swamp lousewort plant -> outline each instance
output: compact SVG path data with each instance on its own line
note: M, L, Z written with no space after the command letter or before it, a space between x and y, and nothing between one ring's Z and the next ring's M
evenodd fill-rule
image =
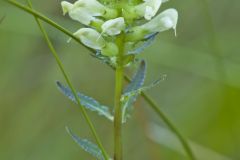
M161 5L165 0L126 1L118 2L110 1L108 2L93 0L79 0L72 4L66 1L62 1L61 3L64 15L68 13L71 18L86 26L73 33L85 46L95 50L96 54L95 56L102 60L112 65L116 70L116 77L115 100L114 115L112 115L108 107L100 105L99 103L94 100L79 93L81 104L87 108L97 112L102 115L111 120L114 120L114 127L115 147L114 160L122 160L122 152L121 127L122 123L126 121L133 104L136 100L137 96L145 89L151 87L142 87L144 82L146 71L146 64L144 60L140 60L139 70L134 76L133 80L125 90L123 90L123 76L124 68L138 62L139 60L136 60L136 54L139 54L143 49L149 45L149 41L152 41L156 35L160 32L172 29L176 30L176 28L178 17L178 12L174 9L168 9L157 15L157 14ZM59 89L72 100L75 100L69 89L58 83ZM84 149L86 146L79 141L80 145ZM144 42L139 48L137 44ZM155 83L150 86L154 86Z
M164 121L168 126L176 135L180 141L191 159L195 159L186 141L163 113L159 110L157 106L150 97L142 92L155 86L164 76L159 79L148 86L143 87L146 73L146 61L137 59L137 55L143 52L143 50L151 44L156 36L161 32L172 29L176 32L176 28L178 19L178 12L174 9L168 9L158 14L160 6L168 0L79 0L73 3L62 1L61 4L64 15L68 14L70 18L81 23L86 27L81 28L72 34L68 31L54 22L37 12L33 10L30 1L28 0L29 7L26 7L12 0L6 0L11 4L16 6L35 16L37 23L61 70L68 85L67 87L57 81L57 86L63 94L79 106L92 132L97 143L96 145L88 140L80 138L73 133L68 127L67 130L73 139L78 143L81 148L92 155L97 159L102 160L111 160L110 156L105 151L92 123L85 110L88 109L95 112L109 120L114 122L114 160L122 160L122 124L125 123L130 115L134 103L139 95L142 94L146 101L151 105L154 110ZM39 19L43 20L69 36L73 39L84 45L93 52L92 55L115 69L115 90L114 107L110 107L103 105L92 98L81 93L75 91L55 50L50 40ZM124 73L124 69L134 64L138 64L139 66L129 85L124 89L123 83ZM124 76L128 81L130 80Z

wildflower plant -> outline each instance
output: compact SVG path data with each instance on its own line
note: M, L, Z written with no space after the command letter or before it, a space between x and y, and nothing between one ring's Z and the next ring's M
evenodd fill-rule
M11 0L6 0L11 4L35 16L36 21L62 72L68 86L63 85L59 80L57 84L60 91L68 98L79 106L93 134L97 144L83 138L80 138L67 127L68 132L74 140L78 143L81 148L92 155L97 159L102 160L122 160L122 125L126 123L131 114L134 103L141 94L149 104L164 121L175 135L178 137L186 151L189 155L191 159L194 159L190 148L185 140L174 126L164 114L159 109L152 99L143 92L153 87L161 81L166 76L162 76L151 84L147 86L143 86L146 75L146 63L144 59L139 59L137 55L143 52L145 48L149 46L160 32L171 30L176 34L176 29L178 18L178 13L176 9L171 8L161 12L159 10L160 6L168 0L78 0L73 3L66 1L61 2L62 11L64 15L68 15L71 19L80 23L83 27L73 33L68 31L46 17L32 9L31 1L28 1L28 7ZM69 36L90 50L92 56L105 63L115 70L115 87L114 106L110 107L102 104L93 98L75 90L48 36L39 19L43 20ZM106 152L97 134L92 122L87 114L86 109L93 111L113 122L114 126L114 151L113 158ZM139 66L131 81L125 75L124 70L133 65ZM124 78L131 82L124 88Z

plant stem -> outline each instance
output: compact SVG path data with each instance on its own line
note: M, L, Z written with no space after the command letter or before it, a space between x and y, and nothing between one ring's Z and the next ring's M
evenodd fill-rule
M85 109L81 104L80 101L79 96L78 98L77 93L70 80L59 57L48 35L46 31L37 17L35 15L35 19L46 41L57 63L65 79L73 94L75 99L76 99L77 103L80 108L83 115L89 126L98 145L102 152L105 159L105 160L109 160L108 156L98 136L94 126ZM31 9L32 7L30 0L27 0L30 7Z
M123 84L123 69L124 68L120 67L116 69L115 76L115 107L114 124L114 160L122 160L122 113L121 100L120 102L122 90Z
M119 47L118 63L117 67L115 71L115 98L114 102L115 106L114 125L114 160L122 160L122 110L121 97L123 89L123 82L124 72L124 68L122 63L124 54L124 35L122 34L118 36L117 41L118 49Z

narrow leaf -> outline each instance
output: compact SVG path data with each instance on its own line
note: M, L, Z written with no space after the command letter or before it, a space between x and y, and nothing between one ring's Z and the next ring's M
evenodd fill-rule
M139 88L135 90L133 90L129 92L123 94L122 97L122 98L127 97L129 97L140 94L142 92L150 89L154 87L160 83L160 82L165 80L166 79L166 75L164 74L165 75L161 75L160 78L155 81L149 85Z
M103 115L104 116L108 119L112 121L113 121L113 115L110 113L109 108L109 107L102 105L98 102L92 98L87 96L83 94L78 92L77 94L80 99L80 101L81 105L90 110L93 111L97 112L99 115ZM76 103L76 102L75 98L73 94L69 88L64 86L58 81L56 83L61 92L67 97L71 100Z
M124 93L123 95L127 93L131 93L133 91L137 90L143 86L146 74L146 64L144 60L143 59L140 63L139 69L138 70L134 76L131 82L124 91ZM135 101L136 101L138 94L134 94L136 95L128 96L122 96L122 105L123 103L122 110L123 114L122 120L125 124L127 117L131 116L126 114L128 113L132 110L132 106Z
M146 74L146 63L143 59L140 63L139 69L138 70L135 75L134 75L132 80L129 85L128 85L124 91L124 93L130 92L139 88L141 88L144 83L145 78Z
M76 135L67 127L66 128L66 129L69 134L72 138L82 149L98 159L99 160L105 160L101 150L99 149L97 145L93 143L86 139L82 139L80 138Z

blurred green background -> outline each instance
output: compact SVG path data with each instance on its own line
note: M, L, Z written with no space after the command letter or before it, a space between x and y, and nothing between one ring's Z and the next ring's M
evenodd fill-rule
M156 79L160 74L167 74L167 79L158 86L148 92L158 103L162 109L169 117L184 135L196 143L233 160L240 160L240 51L239 47L240 41L240 0L190 0L180 1L172 0L164 4L161 10L171 7L177 8L180 18L176 38L172 31L161 33L153 45L146 50L141 56L147 60L148 70L146 84ZM65 126L69 126L80 136L94 140L78 108L73 104L58 91L55 84L56 79L65 82L32 16L1 1L0 6L0 17L6 16L0 25L0 160L48 160L85 159L89 160L94 159L78 147L71 139L65 130ZM114 89L114 74L112 70L97 60L89 56L88 51L75 42L67 43L68 37L48 25L45 25L63 62L77 89L107 105L112 106ZM187 157L183 156L164 144L159 145L148 139L146 135L148 131L146 127L148 123L154 122L164 127L164 124L141 98L136 105L136 109L132 117L124 127L124 156L126 160L187 160ZM59 0L49 1L40 1L34 0L33 3L36 9L73 32L79 29L79 24L62 15ZM88 112L94 122L102 140L109 153L112 153L113 141L112 133L113 124L93 113ZM212 158L205 158L201 160L216 160Z

